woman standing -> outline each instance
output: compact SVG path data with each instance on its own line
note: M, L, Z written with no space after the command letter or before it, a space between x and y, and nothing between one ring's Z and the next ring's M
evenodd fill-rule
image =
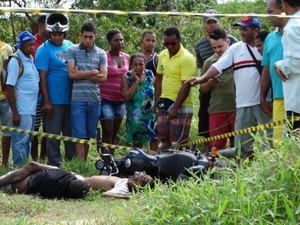
M145 70L145 56L142 54L135 54L130 58L130 63L132 70L127 73L123 76L122 83L122 93L126 103L126 141L133 144L133 147L137 147L142 148L145 143L149 141L156 141L157 138L155 133L154 128L155 115L153 110L154 100L154 86L153 86L155 78L151 70ZM152 151L154 149L149 149Z
M122 77L129 69L129 55L121 51L123 47L124 41L123 36L120 30L116 29L113 29L108 32L106 36L108 42L110 46L110 50L106 51L107 57L108 67L107 80L100 84L101 102L101 110L100 117L102 129L102 141L105 143L115 144L117 134L126 110L125 103L124 99L121 93L121 85Z

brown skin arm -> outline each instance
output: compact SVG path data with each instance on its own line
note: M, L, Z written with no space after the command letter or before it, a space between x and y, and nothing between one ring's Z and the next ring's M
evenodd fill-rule
M100 73L100 71L95 69L96 70L78 70L78 68L73 61L69 61L67 64L67 67L70 79L75 80L86 80L93 76L99 75ZM105 78L106 80L106 75Z
M188 96L190 92L190 90L192 86L189 81L184 81L178 94L175 102L169 113L169 119L173 119L177 118L179 108L181 107L183 103L186 99Z
M92 76L89 78L87 79L90 81L94 83L100 83L106 81L107 77L107 69L106 67L102 67L99 69L100 73L99 74Z
M122 78L121 89L122 96L123 96L125 101L129 101L136 92L137 86L139 83L139 79L134 76L134 82L130 87L130 85L126 77L126 73Z
M96 191L98 190L102 190L106 191L110 190L115 187L116 182L120 180L121 178L113 176L106 176L102 175L100 176L84 177L85 182L87 182L89 186L90 186L92 190Z
M162 89L162 76L161 74L157 74L156 76L155 85L155 101L154 108L158 107L157 106L157 103L161 95Z
M205 74L200 77L193 77L188 80L184 82L178 94L175 102L172 108L169 113L169 119L173 119L177 117L178 110L182 105L185 100L189 94L191 87L192 87L198 84L202 84L207 83L211 78L214 83L217 78L215 77L219 74L218 70L211 66Z
M279 78L284 82L286 82L288 79L283 73L280 69L275 66L275 70Z
M202 93L206 93L210 92L213 88L213 87L219 83L219 79L218 81L217 77L216 77L209 79L206 83L202 84L200 84L200 90Z
M204 74L200 77L195 77L188 80L192 86L194 86L198 84L202 84L206 83L210 79L215 78L219 73L217 69L215 67L211 66L205 74Z
M9 103L10 107L12 111L12 121L13 125L18 126L19 126L20 122L20 118L16 105L16 99L15 95L14 86L8 85L6 86L7 98L7 99Z
M51 115L53 111L53 107L49 97L48 91L47 80L47 71L39 70L40 82L40 88L44 101L44 110L46 114L46 116L50 116Z
M261 79L260 96L260 104L264 112L270 116L272 116L272 103L266 101L267 94L269 90L271 87L271 82L270 75L269 66L264 66L262 73Z

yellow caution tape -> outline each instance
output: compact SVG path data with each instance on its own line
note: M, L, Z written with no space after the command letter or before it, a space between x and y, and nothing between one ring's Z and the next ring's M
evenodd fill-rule
M282 125L288 122L291 123L294 121L300 121L300 116L296 116L298 117L292 117L290 118L277 121L272 121L265 124L258 124L260 125L250 127L235 131L218 135L206 138L201 138L197 140L191 141L185 144L180 145L182 146L186 146L191 145L201 144L212 141L216 141L222 139L231 137L244 134L248 134L263 130L267 128L271 128L277 126Z
M13 132L25 134L29 134L34 136L38 136L47 138L54 139L62 141L67 141L75 143L86 144L93 145L97 144L96 140L95 139L91 139L89 140L76 138L53 134L36 131L26 130L21 129L17 128L10 127L4 126L0 126L0 130L3 131ZM111 149L126 150L131 150L132 148L124 146L114 145L113 144L101 143L102 148L103 147L106 147Z
M288 122L288 123L292 123L294 121L300 121L300 116L299 116L281 120L269 122L265 124L258 124L260 125L250 127L235 131L214 136L206 138L201 138L197 140L191 141L188 143L180 145L181 146L185 146L192 145L201 144L212 141L216 141L222 139L231 137L244 134L248 134L263 130L267 128L271 128L277 126L282 125ZM89 140L76 138L53 134L46 133L37 131L25 130L17 128L10 127L4 126L0 126L0 130L3 131L13 132L33 135L34 136L46 137L47 138L54 139L62 141L67 141L77 143L93 145L97 144L96 140L95 139L91 139ZM133 148L129 147L105 143L101 143L102 148L103 147L107 147L113 149L124 150L130 150Z
M0 13L31 13L35 14L46 13L73 13L96 14L101 14L124 15L131 15L154 16L182 16L189 17L193 16L200 17L207 17L211 16L218 17L238 17L253 16L254 14L234 14L230 13L226 14L210 14L206 13L188 12L162 12L154 11L156 12L150 11L129 11L109 10L105 10L77 9L73 9L41 8L24 8L4 7L0 7ZM256 14L254 16L263 17L275 17L300 18L300 16L279 14L281 15L260 14Z

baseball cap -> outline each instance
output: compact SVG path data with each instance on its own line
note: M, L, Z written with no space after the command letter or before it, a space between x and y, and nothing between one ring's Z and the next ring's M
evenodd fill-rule
M234 26L245 27L256 27L260 28L261 27L261 23L260 19L256 16L249 16L241 18L240 22L234 23Z
M31 33L27 31L25 31L21 32L18 36L18 39L16 44L12 46L17 47L18 47L25 43L26 42L35 40L35 38Z
M217 22L220 20L215 16L205 16L204 19L204 23L208 21L209 20L213 20ZM213 14L211 15L215 14L219 14L218 13L217 11L213 9L210 9L206 11L205 14Z

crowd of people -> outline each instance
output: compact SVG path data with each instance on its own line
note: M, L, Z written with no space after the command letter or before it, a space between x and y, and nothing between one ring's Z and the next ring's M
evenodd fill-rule
M1 94L1 124L28 130L44 129L46 133L69 136L88 140L96 137L96 129L99 123L102 128L102 142L116 144L117 135L123 119L126 118L125 135L126 141L130 146L142 148L149 144L150 154L156 154L159 143L161 151L169 149L175 144L188 143L193 114L193 105L191 87L200 83L199 136L213 136L281 119L300 115L300 103L297 99L299 74L297 45L299 41L300 24L297 18L286 19L274 16L284 12L288 15L299 15L300 4L291 0L267 0L267 12L271 15L270 20L276 29L270 33L261 30L261 21L255 14L244 17L233 25L240 31L241 41L226 32L221 26L217 11L210 9L206 13L211 15L204 18L203 23L206 33L195 47L196 57L181 44L182 37L178 28L170 26L164 30L162 43L166 48L158 54L154 51L156 42L156 34L152 31L146 31L141 36L142 52L130 55L123 51L124 37L119 29L108 30L106 37L110 48L106 51L95 45L97 30L93 23L87 22L82 25L80 33L80 43L74 44L65 38L69 28L69 19L67 15L56 13L40 16L38 23L38 32L34 37L29 31L24 31L19 34L14 53L10 45L0 42L1 60L7 59L11 54L7 67L7 78L4 82L5 94ZM17 167L31 155L34 160L38 160L37 139L32 140L31 134L12 133L2 133L2 165L7 166L10 146L12 142L13 166ZM62 163L60 140L46 138L41 141L41 159L47 158L49 164L60 167ZM65 160L70 160L76 157L83 161L87 159L89 148L87 144L64 142ZM230 138L229 145L240 149L243 154L250 150L254 140L249 133ZM208 142L207 147L225 148L228 144L228 139ZM277 144L283 134L283 126L274 127L273 144ZM294 122L293 128L300 127L299 122ZM272 129L267 129L267 135L272 136ZM202 74L197 74L197 65Z

